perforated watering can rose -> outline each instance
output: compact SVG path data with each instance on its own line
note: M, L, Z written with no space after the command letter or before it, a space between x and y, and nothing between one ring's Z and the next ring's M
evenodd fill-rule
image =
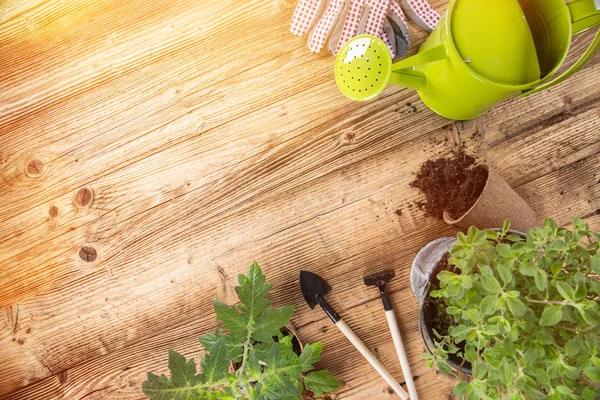
M528 96L564 81L588 62L600 46L600 31L596 34L589 47L575 64L561 75L552 79L566 58L573 36L600 24L600 3L596 0L576 0L566 3L562 0L506 0L495 3L494 7L481 7L489 0L451 0L446 14L416 55L393 64L390 55L381 51L387 45L376 36L362 35L348 41L337 56L335 67L336 82L343 94L355 101L364 101L372 99L381 93L389 83L415 89L424 103L435 112L449 119L460 120L472 119L484 114L495 105L514 96ZM466 7L470 10L459 10Z

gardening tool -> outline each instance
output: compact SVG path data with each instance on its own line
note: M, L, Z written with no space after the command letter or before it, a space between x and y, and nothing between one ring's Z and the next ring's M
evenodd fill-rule
M567 3L562 0L515 0L493 1L493 6L488 6L492 0L450 0L447 12L416 55L393 64L385 45L379 38L363 34L347 42L338 55L335 66L336 83L344 95L356 101L370 100L380 94L389 83L415 89L424 103L435 112L450 119L461 120L473 119L485 113L496 104L516 95L528 96L564 81L587 63L600 46L600 30L594 37L591 44L578 61L561 75L551 80L566 58L573 36L600 24L600 0L573 0Z
M375 286L379 289L385 312L396 350L398 355L408 391L411 400L418 400L418 396L416 390L407 356L404 347L403 342L391 301L387 292L386 287L388 282L396 276L393 270L387 270L382 272L370 275L364 277L364 283L368 286Z
M328 48L333 54L337 54L343 45L354 36L365 33L380 37L386 44L392 56L405 54L410 42L409 33L404 10L408 16L422 28L431 32L440 20L440 16L426 0L299 0L292 19L291 32L296 35L301 36L309 32L308 46L311 51L318 52L327 44Z
M300 271L300 285L303 296L310 308L313 309L318 304L325 312L338 328L371 365L383 378L392 389L404 400L409 398L408 394L369 350L346 323L341 318L326 301L324 297L332 290L327 282L319 276L311 272L305 271Z

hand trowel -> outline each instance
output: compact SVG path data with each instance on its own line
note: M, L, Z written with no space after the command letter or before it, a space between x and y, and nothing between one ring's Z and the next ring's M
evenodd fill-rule
M404 400L409 398L408 394L395 379L368 349L352 330L325 300L325 296L332 290L327 282L319 276L313 273L305 271L300 271L300 284L302 293L308 305L312 310L318 304L325 312L333 322L352 344L400 397Z
M387 292L386 287L388 282L396 276L393 270L387 270L382 272L370 275L364 277L364 283L368 286L374 286L379 289L386 316L393 340L399 359L405 379L406 385L410 395L411 400L418 400L416 389L412 375L409 362L405 351L400 331L395 314L393 309L391 300Z

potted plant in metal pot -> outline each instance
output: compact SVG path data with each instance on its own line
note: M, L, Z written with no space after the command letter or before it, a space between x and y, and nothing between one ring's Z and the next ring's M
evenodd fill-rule
M579 218L573 221L573 229L559 228L555 221L547 219L542 227L536 227L523 234L509 231L510 223L505 223L502 230L481 230L471 227L466 236L459 232L455 241L443 241L424 249L427 254L418 256L411 272L411 284L421 302L421 316L422 332L428 352L424 356L429 366L460 378L453 392L463 399L600 399L600 234L591 231ZM429 277L424 289L423 276Z

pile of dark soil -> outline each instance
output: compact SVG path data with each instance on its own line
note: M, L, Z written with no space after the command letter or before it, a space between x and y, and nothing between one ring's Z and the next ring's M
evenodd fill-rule
M443 213L448 212L453 219L458 219L474 205L480 196L485 186L488 176L487 168L477 164L474 158L460 152L451 157L429 160L422 165L414 180L410 185L420 190L426 196L426 201L417 203L424 208L427 215L443 220Z
M425 328L434 340L439 341L434 331L443 336L448 336L450 327L458 325L453 316L446 313L447 306L443 298L432 297L428 294L432 291L435 291L441 288L440 282L436 275L443 271L449 271L460 274L460 270L456 270L449 264L450 254L446 254L440 261L431 277L429 289L423 305L423 312L426 323ZM464 365L466 368L471 369L471 364L455 354L449 354L449 359L457 365ZM464 355L464 349L465 341L458 344L460 350Z
M441 287L440 282L436 275L443 271L447 271L456 272L449 263L450 254L446 254L440 261L431 277L429 290L424 303L423 311L425 315L425 318L429 325L430 334L435 338L433 331L434 330L443 336L448 335L449 328L455 324L453 316L446 313L446 305L443 298L429 296L429 292L440 290Z

